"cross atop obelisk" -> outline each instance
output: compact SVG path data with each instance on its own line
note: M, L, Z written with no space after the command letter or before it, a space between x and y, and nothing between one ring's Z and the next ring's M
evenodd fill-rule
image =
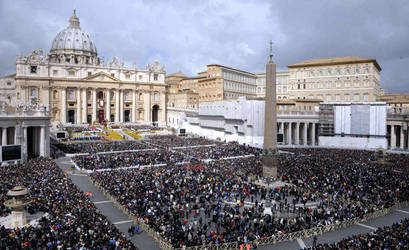
M272 51L272 41L270 41L270 59L266 66L266 82L265 105L265 112L264 135L264 145L263 168L263 177L277 177L277 161L276 157L277 149L277 125L276 102L276 66L272 59L273 56Z

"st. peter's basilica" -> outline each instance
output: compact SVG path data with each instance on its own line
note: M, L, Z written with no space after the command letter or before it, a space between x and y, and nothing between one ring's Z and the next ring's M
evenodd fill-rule
M51 111L51 122L72 123L88 123L108 121L113 122L138 122L155 123L159 125L166 123L166 96L165 69L157 61L152 65L147 65L145 69L137 69L135 65L127 67L115 57L110 62L104 62L103 58L98 57L96 46L89 35L80 27L80 23L75 11L69 20L69 26L57 34L52 43L49 53L45 53L41 50L31 52L27 57L19 55L16 64L16 74L3 78L11 88L15 86L15 96L11 95L7 97L11 103L29 103L34 101Z

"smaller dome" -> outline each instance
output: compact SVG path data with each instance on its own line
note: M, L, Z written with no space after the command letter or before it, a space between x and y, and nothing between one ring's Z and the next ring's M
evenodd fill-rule
M65 29L57 34L52 43L51 49L50 50L50 54L65 54L72 51L75 52L79 52L84 55L97 56L97 52L95 44L91 40L89 35L80 28L80 24L79 19L76 15L76 11L75 10L69 21L69 26Z

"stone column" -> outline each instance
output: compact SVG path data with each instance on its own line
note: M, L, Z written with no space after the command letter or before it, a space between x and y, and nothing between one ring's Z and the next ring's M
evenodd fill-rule
M120 122L123 123L124 121L124 90L120 90L120 99L119 97L120 103Z
M144 118L145 122L151 123L151 100L150 93L151 92L148 91L144 92L144 113L145 111Z
M46 146L45 139L46 141L45 132L45 126L41 126L40 129L40 156L46 156L45 153L46 152L45 147Z
M82 103L82 121L83 123L87 123L88 104L87 103L87 90L86 88L82 88L82 99L81 97Z
M7 127L2 127L2 144L0 145L5 146L7 145Z
M284 133L283 126L284 126L282 121L281 123L280 121L279 129L279 133L282 133L284 137Z
M27 128L25 125L23 128L23 148L24 156L24 160L27 160L28 156L28 152L27 137Z
M306 145L304 146L308 145L307 141L308 141L307 135L308 123L304 122L303 133L303 145Z
M288 125L288 145L292 145L292 122L289 122Z
M404 147L404 136L405 138L404 133L403 127L404 128L402 124L400 127L401 128L400 131L400 149L403 149Z
M82 122L81 119L81 89L79 88L77 88L77 106L76 123L79 124Z
M105 120L110 121L110 115L111 115L110 111L111 105L111 97L110 93L111 95L110 89L107 89L106 96L106 103L105 103L106 105L105 110L106 108L105 112L106 110L106 116Z
M311 145L313 146L317 145L314 143L316 142L315 133L316 127L315 123L312 123L311 142L312 142Z
M161 91L159 96L161 104L160 107L160 119L158 119L160 125L161 123L166 125L166 95L164 91Z
M390 143L390 148L393 149L396 147L396 139L395 130L395 126L393 125L391 125L391 133L390 138L391 136Z
M66 123L66 118L67 114L66 103L67 102L66 97L66 88L62 88L61 95L61 107L60 120L62 124Z
M119 96L119 91L120 90L116 89L115 94L115 122L118 123L119 123L119 116L120 112L119 105L120 107Z
M293 144L298 145L299 145L299 127L300 123L298 122L296 122L296 126L295 137L295 143Z
M97 95L96 90L94 87L92 90L92 123L97 120Z
M134 90L132 90L132 113L131 120L132 122L136 122L136 91Z

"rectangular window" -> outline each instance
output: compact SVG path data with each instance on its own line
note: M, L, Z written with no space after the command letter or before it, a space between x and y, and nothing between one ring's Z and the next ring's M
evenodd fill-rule
M34 73L33 74L37 73L37 66L31 66L30 69L30 73Z
M58 70L53 70L53 74L54 76L58 75Z
M125 75L126 79L130 79L130 74L127 74Z
M158 74L154 74L154 81L158 81Z
M75 76L75 71L69 71L68 74L69 72L69 76Z
M87 75L90 76L91 76L91 72L87 72Z

